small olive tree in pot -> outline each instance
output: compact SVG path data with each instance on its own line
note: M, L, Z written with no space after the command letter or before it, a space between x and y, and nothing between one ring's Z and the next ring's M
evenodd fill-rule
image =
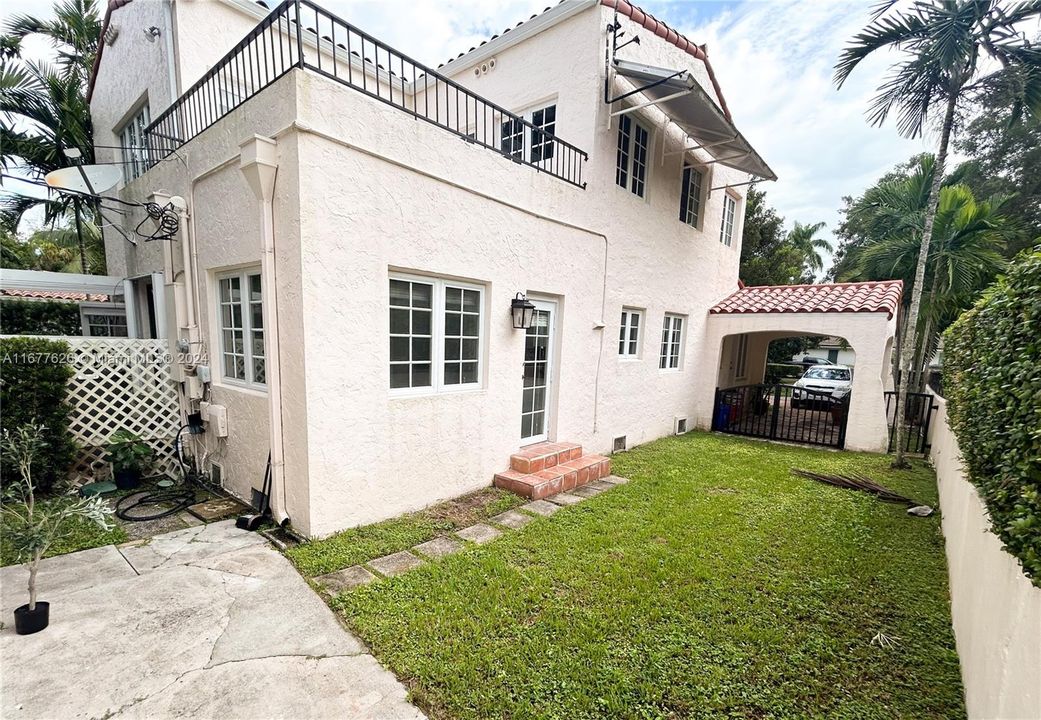
M49 625L49 602L37 601L36 580L41 560L53 543L66 535L70 530L68 521L74 518L88 518L106 530L110 529L109 517L111 511L100 497L80 498L73 495L47 502L39 502L32 475L34 461L46 445L43 426L28 423L14 431L4 430L2 440L3 460L17 466L20 482L11 484L4 489L4 502L0 510L4 517L5 536L18 554L19 560L26 562L29 572L28 588L29 602L15 609L16 633L25 635L41 631Z

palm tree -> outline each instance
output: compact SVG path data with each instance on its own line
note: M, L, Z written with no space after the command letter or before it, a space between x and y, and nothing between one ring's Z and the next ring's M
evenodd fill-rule
M1013 90L1014 118L1024 109L1041 117L1041 51L1019 31L1023 23L1041 16L1041 0L1029 0L1013 3L1002 0L918 0L905 11L893 10L897 0L886 0L877 6L868 27L856 35L840 56L835 68L835 81L839 89L863 60L879 50L898 50L905 58L894 65L872 102L868 116L870 123L881 126L893 109L897 108L899 132L908 137L920 136L936 105L943 106L939 143L911 289L911 299L901 343L908 349L918 334L918 316L943 175L959 100L975 90L1002 85ZM900 417L896 433L897 452L893 467L908 467L902 447L907 423ZM908 382L900 382L898 403L905 407ZM911 353L902 352L901 365L907 371Z
M978 202L966 185L957 184L941 187L924 284L929 289L921 307L922 323L918 329L911 367L913 377L921 381L925 364L935 351L940 333L966 309L1005 267L1006 261L1002 252L1007 240L1016 234L1002 214L1002 206L1007 198L1002 196ZM878 225L890 225L889 231L857 250L855 260L855 276L846 279L902 279L907 283L914 275L922 243L925 207L921 200L922 177L916 175L903 182L896 182L883 193L891 204L879 208ZM899 219L897 208L903 208L905 214Z
M101 26L94 0L66 0L55 5L55 18L46 21L30 16L15 16L8 22L5 35L0 40L0 169L17 171L20 175L39 181L48 173L73 164L64 152L71 148L79 149L82 163L93 162L92 126L84 89L97 51ZM0 224L14 231L26 211L39 205L44 205L45 219L52 227L80 210L83 200L67 194L59 194L45 200L19 195L8 195L0 199ZM57 56L56 63L29 60L21 56L21 42L27 35L41 34L51 40ZM88 272L87 242L85 237L80 243L81 272ZM96 216L97 208L87 203L88 214Z
M788 234L788 242L800 251L805 258L805 267L811 274L815 275L823 270L824 262L820 251L832 252L832 246L828 241L814 236L827 225L823 222L811 224L803 224L796 221L793 228Z

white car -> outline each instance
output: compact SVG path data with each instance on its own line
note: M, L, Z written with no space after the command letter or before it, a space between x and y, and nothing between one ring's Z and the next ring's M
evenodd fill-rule
M837 397L844 397L851 388L852 380L852 368L845 365L816 365L811 367L794 383L791 399L791 407L796 410L804 404L813 405L826 400L825 395ZM807 390L816 392L803 392Z

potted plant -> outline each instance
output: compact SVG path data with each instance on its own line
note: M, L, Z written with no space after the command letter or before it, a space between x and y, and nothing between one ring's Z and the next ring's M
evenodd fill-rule
M12 432L4 429L1 449L5 461L13 464L18 470L20 482L10 484L4 489L5 501L0 509L4 519L5 538L17 552L19 561L26 561L29 573L28 588L29 602L14 610L16 631L20 635L31 634L42 630L49 625L49 602L37 601L36 579L41 559L52 545L71 531L69 520L76 518L90 519L106 530L111 528L108 518L111 512L100 497L79 498L74 494L44 502L38 500L32 474L32 463L46 447L43 429L40 425L28 424Z
M113 434L107 447L107 458L112 465L115 483L118 489L131 489L137 487L151 457L153 453L152 449L135 434L125 429L121 429Z

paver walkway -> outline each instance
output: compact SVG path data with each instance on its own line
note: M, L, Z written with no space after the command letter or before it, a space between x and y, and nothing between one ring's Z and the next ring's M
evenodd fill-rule
M367 652L362 643L345 629L288 562L259 535L236 529L232 520L164 534L143 542L95 549L44 560L38 577L39 599L51 602L51 627L33 636L17 636L13 626L13 609L25 601L26 570L20 566L0 569L4 628L0 634L0 716L7 720L22 718L337 718L346 719L423 718L422 712L407 702L405 688Z
M375 581L379 578L373 571L384 577L394 577L424 564L424 560L435 560L462 550L465 546L463 541L480 545L491 542L502 535L504 531L521 529L537 516L549 516L563 507L579 503L619 485L627 483L628 479L615 476L609 476L583 486L573 494L562 492L547 498L533 501L490 518L490 524L479 523L459 530L454 533L456 539L446 536L440 536L405 550L368 561L365 565L356 565L316 577L314 581L320 585L328 595L333 596Z

